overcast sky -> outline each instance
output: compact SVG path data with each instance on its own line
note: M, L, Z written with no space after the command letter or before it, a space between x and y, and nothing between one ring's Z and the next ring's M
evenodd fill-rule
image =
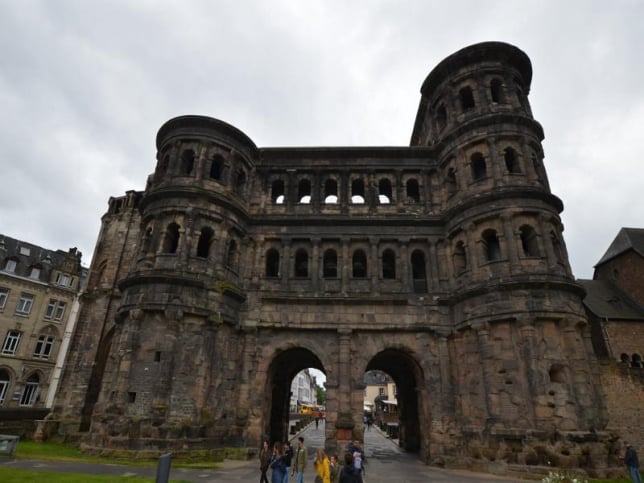
M545 161L553 193L564 200L564 234L576 278L592 278L592 270L622 226L644 227L643 181L641 143L644 138L644 2L640 1L324 1L174 1L0 0L0 233L52 249L79 247L88 266L108 198L144 188L147 175L155 169L155 134L170 117L186 114L214 116L239 128L259 146L408 146L424 78L443 58L470 44L492 40L509 42L527 52L534 70L530 99L534 116L545 127Z

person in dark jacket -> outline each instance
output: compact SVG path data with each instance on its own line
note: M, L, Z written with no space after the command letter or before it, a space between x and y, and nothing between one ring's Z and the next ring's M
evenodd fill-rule
M270 463L271 457L271 452L268 440L264 440L259 454L260 464L260 470L261 474L260 479L260 483L268 483L267 472Z
M361 471L357 469L354 465L353 457L352 453L347 452L344 456L344 460L345 464L341 470L340 469L339 483L363 483Z
M641 475L639 469L639 463L637 453L635 449L627 442L625 442L625 447L624 462L627 467L628 471L633 483L642 483Z
M289 471L291 466L293 454L293 450L289 441L285 441L283 448L284 452L284 460L286 468L283 483L288 483L289 479Z

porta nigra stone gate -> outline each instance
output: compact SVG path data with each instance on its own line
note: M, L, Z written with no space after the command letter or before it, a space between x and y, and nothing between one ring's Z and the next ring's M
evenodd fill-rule
M393 376L398 392L401 445L428 462L446 464L481 459L523 464L544 464L550 450L563 443L582 465L585 456L601 463L600 445L607 419L580 288L573 279L562 234L562 201L550 192L543 160L543 128L533 118L528 99L532 74L530 59L513 45L493 42L472 45L444 59L425 79L409 147L258 148L245 133L215 118L191 115L170 119L157 132L157 166L143 190L110 199L93 257L90 278L54 413L66 430L84 432L86 446L103 449L156 450L234 447L257 448L262 438L287 440L290 382L299 370L313 366L327 377L326 449L337 451L350 439L362 439L364 372L379 369Z

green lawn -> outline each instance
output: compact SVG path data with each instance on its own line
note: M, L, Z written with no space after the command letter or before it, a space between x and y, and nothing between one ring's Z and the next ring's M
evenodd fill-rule
M114 464L114 463L133 466L157 466L157 460L131 459L118 459L87 455L81 452L74 446L51 442L36 442L24 440L19 442L15 458L20 459L31 459L65 461L76 461L93 463ZM190 461L172 458L172 467L178 468L201 469L206 469L215 470L221 466L212 461Z
M61 473L45 471L26 470L2 466L0 466L0 480L4 483L32 483L35 481L46 481L49 483L100 483L119 482L150 483L150 479L134 477L103 476L84 474Z

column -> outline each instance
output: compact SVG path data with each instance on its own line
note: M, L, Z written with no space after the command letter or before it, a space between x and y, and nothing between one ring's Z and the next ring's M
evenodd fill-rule
M493 186L499 185L502 181L502 175L503 171L501 165L502 162L499 156L495 137L488 137L487 140L489 155L490 167L492 174L493 182Z
M503 213L500 217L502 221L503 225L504 236L506 240L506 248L507 254L510 264L510 272L517 268L519 263L517 245L517 238L513 229L511 215L507 213Z
M311 279L313 291L317 292L319 288L320 276L320 256L319 252L320 246L320 237L311 239L312 246L311 269Z
M523 350L521 355L523 358L526 369L526 378L528 382L528 393L525 397L526 401L530 402L529 407L532 413L531 416L534 422L536 419L536 411L535 404L538 400L538 396L540 392L539 383L539 373L537 365L536 339L537 333L532 320L525 319L518 322L518 331L523 343Z
M493 378L491 364L492 357L489 345L489 324L485 322L472 324L472 329L476 331L483 377L483 387L485 392L485 396L484 400L486 404L486 410L488 422L494 422L498 415L493 403L491 396Z

